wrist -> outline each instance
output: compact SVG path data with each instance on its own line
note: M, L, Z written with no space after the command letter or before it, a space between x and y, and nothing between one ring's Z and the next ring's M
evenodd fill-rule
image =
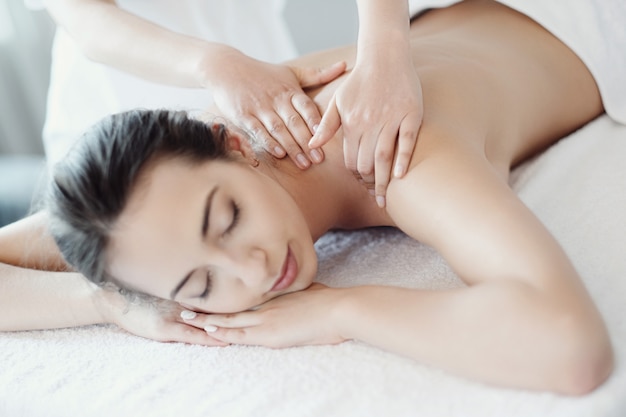
M103 288L91 283L89 283L92 293L92 300L100 319L99 323L112 323L117 324L119 316L124 312L127 306L127 301L122 294L112 289Z
M368 37L364 36L359 38L357 45L357 55L356 64L366 61L371 61L380 63L382 59L382 63L394 63L399 59L405 59L410 57L410 44L408 36L400 30L396 29L388 32L383 36Z
M232 63L226 64L242 57L244 54L236 49L226 45L212 43L202 48L199 60L196 67L196 77L199 85L203 88L211 90L220 82L221 74L225 69L231 71L233 67Z
M337 326L337 330L341 338L345 340L359 339L359 326L362 325L362 316L359 312L363 303L366 291L366 287L352 287L348 288L336 288L338 295L335 306L331 311L331 319Z

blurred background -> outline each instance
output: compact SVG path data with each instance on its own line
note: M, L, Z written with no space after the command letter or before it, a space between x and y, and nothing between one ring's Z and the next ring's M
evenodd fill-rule
M41 134L45 114L50 62L50 51L55 25L46 12L27 9L23 0L0 0L0 226L10 223L27 215L37 200L45 181L46 169ZM358 22L355 0L287 0L285 16L298 50L302 54L326 48L352 43L356 41Z

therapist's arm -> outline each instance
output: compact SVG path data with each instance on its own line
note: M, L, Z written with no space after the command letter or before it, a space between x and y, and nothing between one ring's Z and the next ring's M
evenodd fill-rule
M387 185L392 177L401 177L405 174L414 149L422 119L423 109L421 85L412 61L409 37L410 20L407 0L358 0L359 27L356 62L353 70L337 90L324 115L320 126L309 145L314 148L320 147L331 139L342 126L344 139L344 157L347 168L359 174L362 179L374 189L377 202L381 207L385 205L385 197Z
M277 157L289 156L303 170L311 165L311 160L320 163L324 155L318 150L319 157L309 151L308 142L321 119L320 112L301 88L326 83L344 72L345 66L341 64L322 69L314 68L293 69L283 65L270 64L250 58L232 47L176 33L119 8L113 0L45 0L46 8L58 25L64 28L77 43L84 55L94 61L102 63L151 81L174 86L209 89L222 113L241 127L249 131L271 153Z

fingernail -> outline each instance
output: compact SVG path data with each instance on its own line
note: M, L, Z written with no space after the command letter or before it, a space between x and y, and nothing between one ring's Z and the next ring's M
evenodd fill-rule
M315 149L310 152L311 159L316 163L321 163L322 161L322 156L320 151L316 149Z
M310 163L308 159L306 158L304 154L301 153L296 156L296 159L298 163L299 166L303 168L307 168L308 167Z
M312 128L314 134L318 129L319 127L319 124L315 124Z
M183 310L180 314L181 318L185 320L190 320L195 318L197 314L195 312L187 310Z
M212 333L216 331L217 331L218 328L216 326L212 325L208 325L204 327L204 330L208 333Z
M278 146L277 145L274 149L274 155L277 157L281 158L285 156L285 152L284 149Z
M398 178L402 176L404 169L401 165L396 165L394 171L394 176Z
M385 206L385 197L381 196L376 196L376 201L379 207L381 207L381 208Z

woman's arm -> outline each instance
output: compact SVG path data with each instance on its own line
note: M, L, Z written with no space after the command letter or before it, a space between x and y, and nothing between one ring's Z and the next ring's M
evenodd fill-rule
M42 212L0 228L0 303L3 313L0 317L0 330L23 330L65 327L106 322L102 312L96 308L95 303L98 291L79 274L71 272L60 272L69 269L61 257L52 239L45 233L46 217Z
M170 301L156 301L152 303L131 303L119 292L97 287L76 272L62 272L69 270L52 239L46 232L46 215L41 212L0 229L0 331L13 331L60 328L103 323L114 323L133 334L147 338L162 341L174 341L210 345L224 345L197 328L184 324L180 316L182 309L178 304Z
M401 180L393 181L388 191L388 210L399 227L415 238L436 248L470 287L438 292L366 287L354 289L349 296L348 320L342 334L411 356L428 363L487 382L516 387L557 391L568 394L586 393L601 383L612 370L612 349L605 325L571 263L553 237L512 191L487 161L482 152L468 145L460 147L440 137L435 151L425 153L424 159Z
M321 162L323 155L319 150L319 157L312 157L307 144L313 133L313 128L320 123L321 116L317 108L301 88L326 83L344 72L345 66L341 64L322 69L312 68L290 68L286 66L269 64L250 58L234 48L173 32L118 7L114 0L46 0L45 5L54 20L69 33L88 58L157 83L185 87L210 89L221 112L249 131L274 155L281 158L287 153L300 168L307 168L312 162ZM237 22L227 22L233 26Z
M438 291L417 290L385 286L367 286L337 289L318 286L271 300L254 311L228 315L211 315L197 319L194 325L209 326L211 336L229 343L257 344L280 347L303 344L336 343L349 339L358 340L470 378L493 384L526 389L547 390L573 395L585 394L605 380L612 368L612 349L605 325L573 267L556 241L515 195L478 150L466 143L460 147L441 137L434 141L436 150L424 150L422 159L403 179L392 181L388 191L388 210L399 227L415 238L434 246L469 287Z

